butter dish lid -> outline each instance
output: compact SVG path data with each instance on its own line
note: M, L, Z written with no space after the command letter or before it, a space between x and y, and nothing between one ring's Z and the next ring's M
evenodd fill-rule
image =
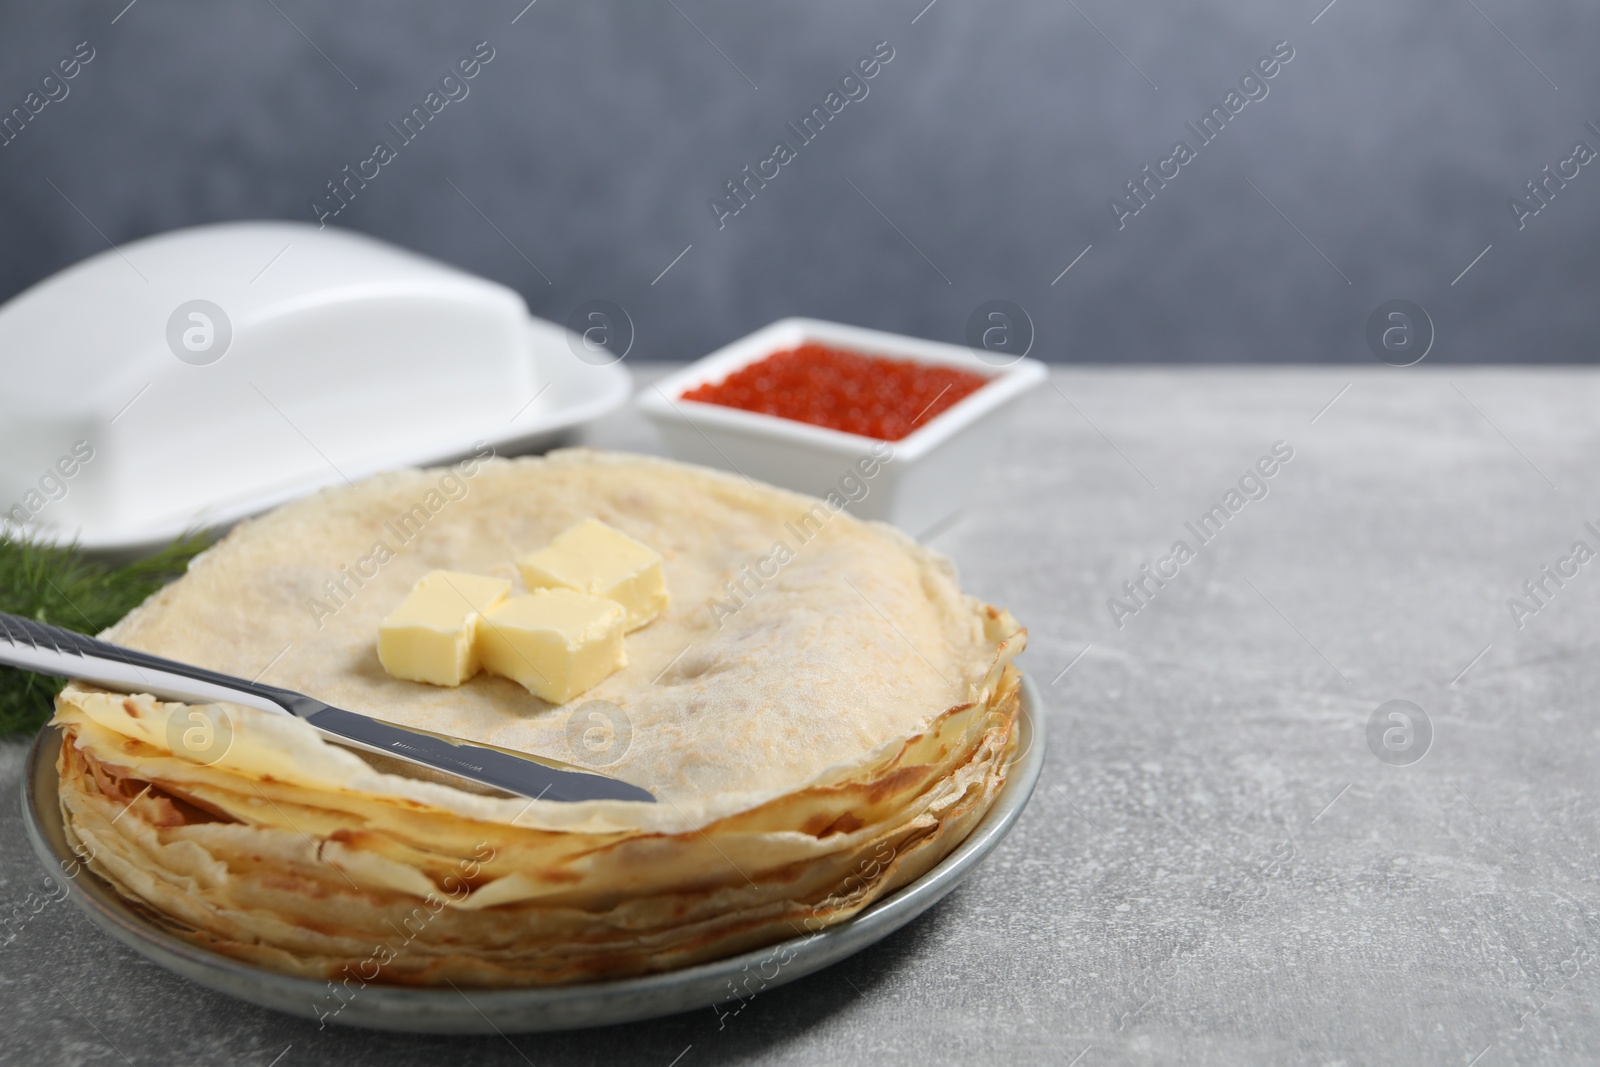
M342 484L383 469L444 461L485 449L529 449L626 401L631 377L621 366L578 357L583 345L561 326L530 317L521 296L505 286L364 235L299 222L237 222L179 230L114 247L47 278L0 307L0 522L8 531L105 550L149 548L188 530L224 525L325 485Z

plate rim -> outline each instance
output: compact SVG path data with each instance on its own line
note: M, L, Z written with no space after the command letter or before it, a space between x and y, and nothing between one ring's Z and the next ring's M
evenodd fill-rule
M158 927L94 873L67 875L62 866L77 860L65 843L55 768L61 733L50 725L42 729L29 750L21 782L23 823L34 854L97 929L183 979L254 1005L346 1027L400 1032L473 1034L545 1032L633 1022L739 1001L731 980L756 967L762 983L749 999L825 968L873 944L913 921L957 887L1010 832L1033 794L1042 770L1047 741L1042 697L1031 676L1021 671L1020 753L1013 758L1005 784L982 819L952 851L926 873L851 918L811 934L680 969L604 982L573 985L472 990L470 1000L461 991L401 986L364 986L347 1002L335 999L341 1010L318 1014L317 1000L327 1002L333 983L269 971L193 944ZM787 949L790 956L769 979L760 970Z

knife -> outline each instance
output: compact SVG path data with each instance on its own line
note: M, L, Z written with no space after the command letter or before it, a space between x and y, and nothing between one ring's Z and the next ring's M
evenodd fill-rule
M293 691L246 680L115 645L68 630L0 612L0 664L75 679L113 691L188 703L224 701L301 719L334 743L381 754L530 798L567 802L594 800L657 801L651 793L635 785L563 762L404 726L341 709Z

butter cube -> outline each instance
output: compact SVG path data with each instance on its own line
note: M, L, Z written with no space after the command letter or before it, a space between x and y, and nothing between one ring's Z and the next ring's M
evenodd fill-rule
M402 604L381 623L377 652L384 669L393 677L445 686L458 686L480 671L476 631L480 615L505 599L512 585L507 580L458 572L436 570L420 579Z
M479 628L479 647L483 665L492 672L514 680L544 700L561 705L594 686L626 664L622 640L628 614L619 602L557 587L507 599L486 613Z
M528 589L566 588L613 600L626 608L628 632L644 626L663 611L668 603L661 556L656 551L596 519L587 519L560 533L548 547L516 561Z

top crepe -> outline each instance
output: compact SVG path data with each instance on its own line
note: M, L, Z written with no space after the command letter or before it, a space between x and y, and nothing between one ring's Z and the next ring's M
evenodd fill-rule
M470 817L554 829L687 829L750 808L808 784L837 778L954 706L987 700L1019 642L1014 621L960 592L948 562L883 524L861 522L816 500L696 467L642 457L570 449L539 459L469 461L455 471L404 471L318 494L242 525L192 565L189 572L103 636L124 645L306 693L330 704L399 723L583 765L584 704L600 699L618 708L602 770L653 791L663 803L592 802L572 805L486 797L441 784L383 773L355 754L324 744L305 723L243 710L234 743L216 767L290 783L408 797ZM672 604L659 619L628 636L626 667L564 708L547 704L513 682L484 674L452 690L390 678L373 647L379 624L421 576L436 568L501 576L521 584L512 560L592 516L661 552ZM103 725L165 748L160 722L125 718L92 700L80 702Z

